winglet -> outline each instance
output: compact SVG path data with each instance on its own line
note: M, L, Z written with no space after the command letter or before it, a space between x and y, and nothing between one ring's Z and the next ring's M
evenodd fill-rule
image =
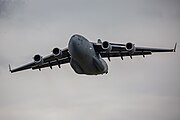
M176 52L177 43L176 42L173 50L173 52Z
M9 63L9 71L12 73L11 67Z

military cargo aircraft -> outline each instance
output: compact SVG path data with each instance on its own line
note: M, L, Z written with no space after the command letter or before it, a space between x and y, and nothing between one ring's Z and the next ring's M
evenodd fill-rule
M106 41L101 41L99 38L97 42L91 42L81 35L75 34L70 39L68 45L68 47L64 49L55 48L52 50L52 54L49 55L44 57L38 54L33 57L33 62L23 65L12 70L10 64L9 67L9 71L12 73L25 70L30 69L34 70L37 69L41 71L42 68L44 68L48 67L52 69L52 67L57 65L60 69L61 65L61 64L65 64L70 63L70 64L74 71L78 74L95 75L108 73L108 66L104 59L102 58L108 58L109 62L111 57L119 57L123 60L124 56L129 56L132 60L133 56L136 56L141 55L145 58L145 55L150 55L155 52L175 52L176 50L177 42L175 45L173 49L152 48L146 47L136 47L134 43L129 42L125 44L113 43Z

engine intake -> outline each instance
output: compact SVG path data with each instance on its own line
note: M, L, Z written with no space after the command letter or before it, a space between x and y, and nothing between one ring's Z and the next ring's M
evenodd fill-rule
M52 52L55 58L56 57L61 58L62 56L62 50L61 50L58 48L54 48L52 51Z
M112 49L112 47L110 43L106 41L105 40L102 44L102 49L103 49L107 51L111 51Z
M38 54L33 57L35 63L39 64L43 63L43 61L42 56L41 56Z
M129 42L127 43L126 43L125 47L128 52L130 53L134 53L135 51L135 45L133 43Z

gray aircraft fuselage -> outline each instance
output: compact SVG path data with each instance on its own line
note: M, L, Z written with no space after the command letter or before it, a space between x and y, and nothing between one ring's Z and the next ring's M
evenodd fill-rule
M106 62L102 59L100 55L95 52L93 45L93 43L89 42L87 39L80 35L73 35L70 39L68 46L69 52L71 56L71 59L70 64L72 68L73 68L76 73L81 74L94 75L108 73L108 66Z

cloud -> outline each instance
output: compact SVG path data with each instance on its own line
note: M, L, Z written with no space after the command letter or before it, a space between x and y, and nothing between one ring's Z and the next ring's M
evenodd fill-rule
M16 10L18 10L19 7L24 4L23 0L0 0L0 19L9 19L13 14Z
M52 70L43 68L42 72L30 70L14 74L10 74L8 70L9 62L13 68L31 61L34 54L48 55L54 47L63 48L67 46L70 36L75 33L79 33L85 36L91 41L95 41L99 38L112 42L125 43L129 41L134 43L138 46L163 47L173 47L174 43L180 40L179 34L180 28L179 20L180 15L179 1L175 0L171 1L166 0L152 1L137 0L119 1L108 1L96 0L92 1L76 0L53 0L49 1L39 0L34 1L30 0L22 0L18 1L14 0L1 0L0 3L0 97L0 119L6 120L37 119L61 119L65 120L74 119L96 119L100 120L111 119L142 120L147 119L160 120L179 119L179 101L180 97L179 82L179 65L180 58L178 55L178 47L176 53L154 54L145 58L140 57L136 57L132 59L126 58L123 61L118 58L112 59L112 62L108 62L109 68L109 74L101 76L85 76L77 75L71 68L69 64L63 65L60 70L56 67Z

